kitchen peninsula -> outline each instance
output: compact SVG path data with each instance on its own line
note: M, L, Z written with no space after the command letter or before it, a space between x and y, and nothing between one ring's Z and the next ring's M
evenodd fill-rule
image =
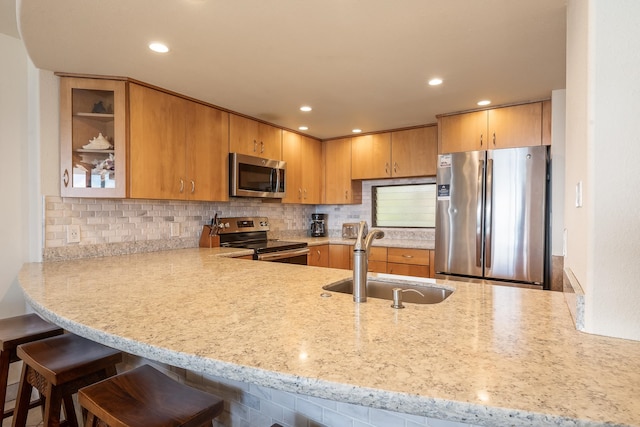
M244 254L242 250L217 248L178 250L58 262L24 264L19 277L26 299L39 314L72 332L132 354L193 371L288 392L398 412L488 426L592 426L611 425L640 426L640 344L636 342L584 334L575 330L562 293L450 282L438 282L455 290L443 303L428 305L407 304L407 309L393 310L389 301L370 298L367 303L354 304L350 295L336 293L324 298L322 286L350 276L347 270L241 260L227 258Z

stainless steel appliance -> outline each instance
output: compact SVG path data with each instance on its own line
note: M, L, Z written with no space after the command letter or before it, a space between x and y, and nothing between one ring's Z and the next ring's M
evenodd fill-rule
M284 198L286 187L286 164L284 161L267 159L236 153L229 153L229 178L230 196L243 197L274 198Z
M326 234L327 227L326 223L328 215L329 214L313 213L311 222L310 233L311 237L325 237L327 233Z
M444 154L438 157L437 184L436 251L435 257L436 277L449 277L458 280L475 281L486 280L501 284L539 288L545 286L547 249L547 215L548 151L546 146Z
M219 219L218 233L220 237L220 246L225 247L234 247L254 250L253 260L270 261L307 265L309 251L307 243L303 242L292 242L273 239L268 239L269 223L268 218L264 217L235 217L231 218L223 218Z

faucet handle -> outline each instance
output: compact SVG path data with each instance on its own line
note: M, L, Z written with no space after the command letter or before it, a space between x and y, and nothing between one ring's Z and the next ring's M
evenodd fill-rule
M365 237L367 236L368 232L368 227L367 222L363 220L359 222L359 224L357 236L356 241L354 245L354 251L359 250L365 250L364 243Z

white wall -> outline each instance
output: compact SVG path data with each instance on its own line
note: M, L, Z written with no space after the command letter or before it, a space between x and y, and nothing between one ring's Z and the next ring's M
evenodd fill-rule
M28 57L20 40L0 33L0 55L2 62L0 69L0 156L2 163L0 170L0 189L3 205L0 211L0 318L8 317L24 313L26 309L24 300L16 279L19 270L28 257L28 241L29 183L27 118L28 102Z
M568 232L567 256L564 265L572 270L585 291L585 327L588 332L631 339L640 340L640 221L637 216L640 209L640 175L637 167L640 156L640 135L635 124L640 110L640 82L638 78L640 65L640 2L636 0L569 0L568 9L566 171L565 222ZM575 207L575 186L581 180L583 187L583 207Z

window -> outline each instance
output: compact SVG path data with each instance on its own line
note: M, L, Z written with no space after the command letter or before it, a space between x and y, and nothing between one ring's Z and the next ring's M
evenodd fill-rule
M414 184L410 185L372 186L373 214L373 226L382 227L431 228L435 227L436 207L436 184Z

